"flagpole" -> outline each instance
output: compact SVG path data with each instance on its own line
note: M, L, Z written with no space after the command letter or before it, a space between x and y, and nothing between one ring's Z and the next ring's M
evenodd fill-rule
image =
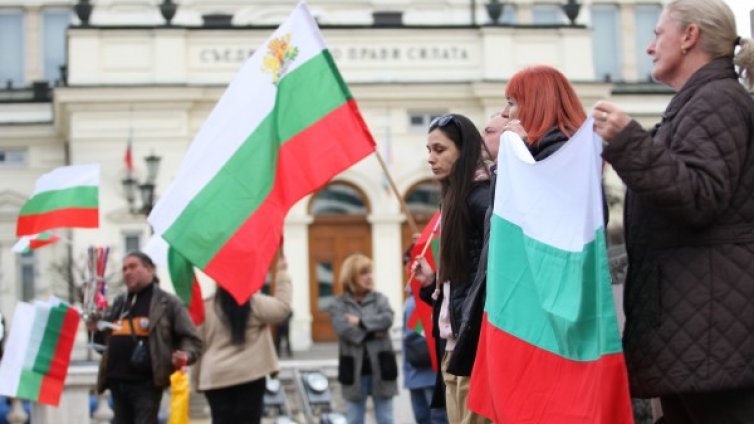
M406 216L408 224L413 234L419 233L419 231L415 221L405 202L399 192L381 154L375 148L374 154L375 154L392 190L399 202L402 210Z
M434 236L439 228L441 221L439 217L434 225L432 230L422 250L418 256L420 258L424 258L427 250L431 243L431 241ZM415 270L412 266L408 280L404 285L404 291L409 289L411 280L414 278Z

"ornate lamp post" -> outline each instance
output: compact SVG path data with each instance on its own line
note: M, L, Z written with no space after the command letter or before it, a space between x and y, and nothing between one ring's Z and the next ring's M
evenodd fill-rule
M126 199L129 205L130 212L134 214L139 214L148 215L151 211L154 205L155 195L156 180L159 169L161 158L153 153L144 158L147 168L147 175L144 181L140 183L130 174L122 180L123 187ZM137 187L141 198L141 207L137 207L136 202L136 197Z
M561 6L563 10L570 22L570 25L574 26L577 18L579 14L581 6L576 0L567 0L567 3Z

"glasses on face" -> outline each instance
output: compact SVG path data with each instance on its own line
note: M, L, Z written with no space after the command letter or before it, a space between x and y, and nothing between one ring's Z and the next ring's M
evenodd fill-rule
M435 117L430 123L429 128L430 132L431 131L437 128L441 128L446 126L450 124L451 122L455 123L455 119L454 115L450 114Z

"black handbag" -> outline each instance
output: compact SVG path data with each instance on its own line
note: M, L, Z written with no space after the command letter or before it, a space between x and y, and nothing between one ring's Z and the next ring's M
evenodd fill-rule
M129 317L129 320L131 335L136 344L130 358L130 365L138 372L144 373L145 372L151 372L151 359L148 345L145 340L136 338L133 327L133 319Z
M426 338L420 334L412 331L404 339L404 353L409 364L418 369L427 368L431 367L431 359L429 350L427 344Z

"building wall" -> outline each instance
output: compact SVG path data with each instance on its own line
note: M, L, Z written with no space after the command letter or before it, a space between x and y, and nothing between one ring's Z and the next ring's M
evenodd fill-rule
M128 139L132 139L137 176L145 174L142 158L153 152L162 158L157 184L157 195L172 181L193 138L247 55L260 45L296 2L280 0L274 7L263 1L182 2L173 27L164 27L154 2L143 0L99 0L92 16L93 28L71 27L67 33L68 85L54 88L52 104L0 103L0 149L26 148L26 162L18 166L0 165L0 311L10 314L19 292L19 257L8 250L15 241L15 216L41 174L63 164L96 162L103 164L100 189L101 229L67 231L75 261L82 260L87 245L111 245L114 290L118 288L120 259L125 252L124 235L140 235L144 244L151 232L143 217L129 213L122 189L124 151ZM560 68L574 83L587 112L596 101L606 98L618 102L645 125L655 123L670 97L666 94L613 93L615 85L595 77L591 26L471 26L469 1L390 0L338 1L310 1L310 6L322 24L324 36L383 154L391 150L391 173L402 195L416 183L432 177L426 164L426 127L410 125L411 114L463 113L482 126L489 115L503 109L505 81L523 66L542 62ZM368 198L376 287L387 295L397 313L402 306L401 224L406 221L394 196L384 189L381 170L375 157L368 157L337 177L358 187ZM297 349L306 348L311 341L308 229L314 219L309 211L311 195L294 205L286 219L284 234L294 289L294 319L291 336ZM51 269L66 258L68 246L60 243L35 253L39 295L67 293L65 280ZM638 2L626 0L615 3L623 35L621 74L630 81L636 74L633 10ZM29 58L33 57L39 26L34 23L40 10L72 3L0 2L0 8L23 8L29 19L25 39ZM404 10L404 28L373 28L371 11ZM236 27L216 29L200 28L202 14L218 11L233 13ZM518 23L532 22L541 4L527 0L515 2ZM42 75L34 59L29 59L25 74L28 82ZM585 2L578 23L589 24L591 2ZM476 23L488 23L483 7L477 5ZM612 176L612 187L620 194L620 182ZM212 291L212 282L204 278L206 294ZM611 226L620 222L619 213L613 212Z

